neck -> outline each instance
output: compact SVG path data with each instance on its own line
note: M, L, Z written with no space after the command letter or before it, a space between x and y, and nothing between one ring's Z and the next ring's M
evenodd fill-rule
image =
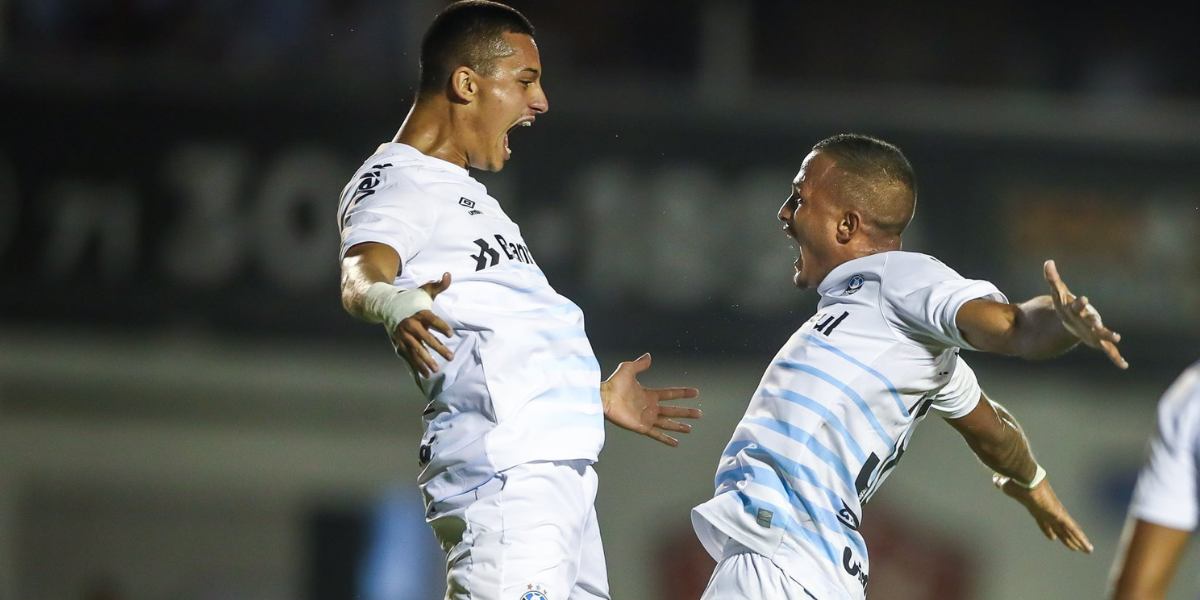
M419 96L393 140L413 147L424 154L467 168L468 160L464 141L456 132L470 130L465 127L454 127L459 118L452 106L446 99L440 97L424 98Z

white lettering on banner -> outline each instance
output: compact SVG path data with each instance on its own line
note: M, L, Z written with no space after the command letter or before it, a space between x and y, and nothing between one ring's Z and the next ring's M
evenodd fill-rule
M177 148L168 155L164 167L164 175L168 189L180 211L178 218L167 231L163 252L163 267L167 276L180 283L196 288L217 287L233 280L242 264L245 247L249 234L238 211L239 200L245 192L244 187L249 161L246 150L233 145L203 144L189 144Z
M94 252L98 275L106 281L115 282L127 280L136 269L138 257L137 251L139 219L137 199L132 184L98 184L73 181L63 181L51 187L43 204L48 210L51 223L43 258L42 268L50 281L64 281L78 274L78 270L89 252Z
M14 239L18 228L19 203L17 183L10 164L3 155L0 155L0 260L2 260Z
M313 289L336 279L337 267L335 248L338 244L338 235L330 216L331 207L336 207L336 193L344 183L345 173L349 172L332 153L316 148L304 148L287 152L273 163L262 180L257 206L254 237L259 246L256 254L268 276L280 287L300 291Z
M572 188L583 201L590 242L585 248L585 283L597 302L637 297L666 308L693 307L714 302L728 303L741 313L783 309L795 300L797 293L791 282L795 252L790 250L775 215L788 190L789 168L754 170L735 179L723 179L692 164L648 171L638 170L623 161L610 161L581 170Z

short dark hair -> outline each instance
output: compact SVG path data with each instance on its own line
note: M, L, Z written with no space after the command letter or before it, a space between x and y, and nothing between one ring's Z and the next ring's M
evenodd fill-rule
M833 160L837 168L855 179L848 190L857 204L867 212L877 226L890 233L899 235L911 220L917 197L917 186L913 167L900 149L891 143L866 135L850 133L832 136L814 144L812 151L824 154Z
M419 86L418 93L422 95L442 89L455 69L465 65L476 71L487 72L494 68L497 59L514 51L504 38L505 33L516 33L534 36L534 27L520 12L506 5L486 0L463 0L451 4L436 17L426 32L421 45Z

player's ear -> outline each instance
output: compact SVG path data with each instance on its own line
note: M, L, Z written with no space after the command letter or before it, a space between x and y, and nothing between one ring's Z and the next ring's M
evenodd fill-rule
M478 93L478 77L475 71L469 67L465 66L459 66L451 75L449 84L451 99L465 104L473 101Z
M860 229L862 225L862 216L856 211L852 210L844 213L842 218L837 225L836 238L839 243L848 243L851 239Z

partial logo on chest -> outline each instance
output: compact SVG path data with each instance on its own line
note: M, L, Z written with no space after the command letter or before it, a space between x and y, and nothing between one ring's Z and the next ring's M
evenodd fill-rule
M531 265L536 264L532 258L530 251L524 244L508 242L501 234L494 234L494 240L499 249L508 259ZM492 247L492 243L483 237L473 241L479 248L479 253L470 255L476 262L476 271L495 266L500 262L501 253Z
M543 585L536 583L531 583L526 586L526 590L520 596L519 600L550 600L546 593L546 589Z

